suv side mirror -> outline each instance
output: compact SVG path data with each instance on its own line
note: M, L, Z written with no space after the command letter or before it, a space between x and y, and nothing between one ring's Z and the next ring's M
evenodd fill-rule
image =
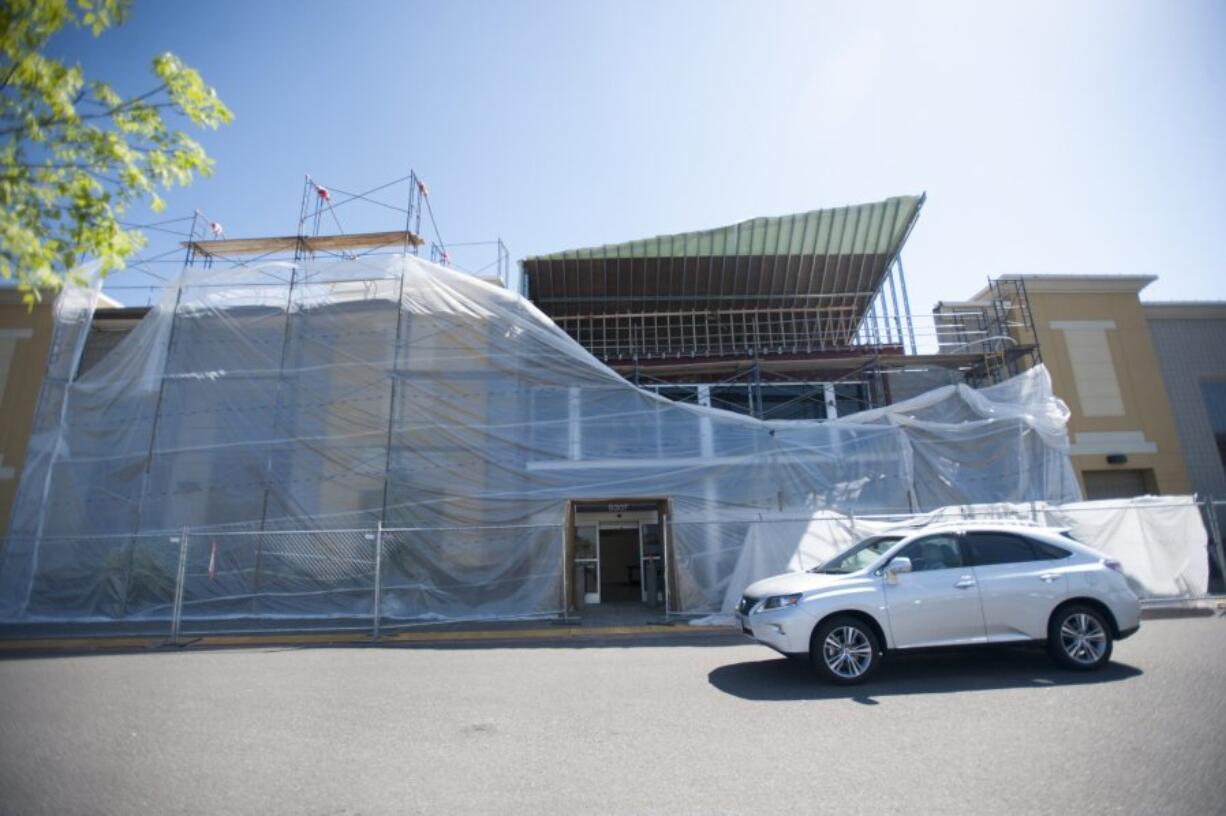
M889 561L884 570L888 581L896 582L899 574L912 572L912 563L910 557L898 556Z

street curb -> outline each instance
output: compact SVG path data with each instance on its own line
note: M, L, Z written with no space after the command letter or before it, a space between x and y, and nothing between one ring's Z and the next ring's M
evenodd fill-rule
M186 636L177 644L166 639L145 636L95 637L56 637L0 639L0 656L21 654L115 652L121 651L293 646L362 645L366 646L464 643L475 644L480 643L583 640L596 640L650 636L661 637L707 635L736 635L739 630L733 626L647 625L605 626L604 627L556 626L548 628L433 631L412 631L388 633L375 640L366 632L313 632L269 634L265 633ZM1204 599L1193 603L1145 606L1142 613L1142 620L1154 620L1211 616L1222 611L1226 605L1221 599Z
M1226 599L1219 596L1182 600L1142 602L1142 620L1152 620L1194 617L1206 617L1226 614Z
M85 638L81 637L13 639L0 640L0 654L127 651L135 650L234 647L318 645L391 645L425 643L441 644L510 641L524 642L533 641L595 640L633 636L662 636L725 635L736 634L737 630L729 626L682 626L637 625L631 626L591 627L573 626L544 629L474 630L422 632L401 632L386 634L375 640L367 633L233 634L187 637L177 644L164 639L137 636Z

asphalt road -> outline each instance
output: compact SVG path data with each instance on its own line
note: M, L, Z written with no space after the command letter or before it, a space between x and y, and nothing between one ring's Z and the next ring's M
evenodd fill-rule
M1115 665L1093 676L1055 670L1042 653L1018 651L897 658L869 685L848 691L818 684L803 667L761 647L727 639L583 647L265 649L0 660L0 810L6 813L263 813L367 814L384 813L900 813L1205 814L1226 813L1226 619L1148 620L1136 637L1117 646Z

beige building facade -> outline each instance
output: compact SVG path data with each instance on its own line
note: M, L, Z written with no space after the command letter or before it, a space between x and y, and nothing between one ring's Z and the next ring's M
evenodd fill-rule
M1072 461L1087 499L1098 499L1150 494L1185 494L1192 490L1179 437L1147 317L1138 295L1157 278L1152 276L1026 275L1001 278L1022 283L1018 290L1026 298L1030 325L1024 330L1037 341L1043 362L1050 372L1055 393L1067 403L1072 413L1069 427ZM987 304L992 292L987 288L968 301L957 304L963 312L970 304Z
M52 333L52 311L50 303L46 300L31 309L21 301L21 293L14 287L0 288L0 535L7 527L18 480L24 466L26 447L31 432L35 409L44 374Z
M22 301L22 294L14 285L0 286L0 537L7 531L19 479L25 464L28 441L33 430L36 408L46 372L54 333L53 303L55 295L47 294L32 309ZM121 304L108 297L99 294L97 304L101 308L117 308Z

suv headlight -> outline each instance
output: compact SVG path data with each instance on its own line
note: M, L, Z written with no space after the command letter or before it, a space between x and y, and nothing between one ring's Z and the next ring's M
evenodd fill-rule
M797 605L802 596L802 593L769 597L762 606L762 611L768 611Z

